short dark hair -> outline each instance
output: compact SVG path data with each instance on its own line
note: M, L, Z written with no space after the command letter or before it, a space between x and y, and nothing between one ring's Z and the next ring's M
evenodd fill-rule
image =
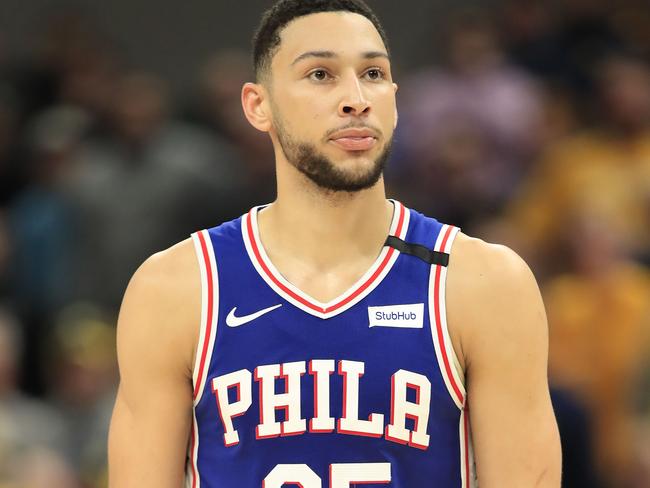
M389 49L387 36L378 18L369 6L362 0L279 0L263 14L261 21L253 38L253 65L255 77L258 82L262 79L264 74L269 70L272 58L281 41L280 33L290 22L299 17L322 12L334 12L341 11L355 13L363 16L372 22L382 39L389 54Z

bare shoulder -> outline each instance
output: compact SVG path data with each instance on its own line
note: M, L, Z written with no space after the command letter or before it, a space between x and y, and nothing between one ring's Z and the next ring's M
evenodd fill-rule
M512 250L505 246L491 243L459 233L451 255L447 280L447 310L450 333L463 368L472 359L467 357L471 349L496 347L509 337L516 341L525 342L527 335L539 336L546 334L546 317L538 286L531 270L522 258Z
M144 287L151 292L179 294L192 292L186 288L199 284L199 269L192 239L188 238L163 251L153 254L136 271L129 285L129 289Z
M512 285L514 281L534 279L529 267L519 255L509 248L503 245L489 243L477 238L470 237L461 232L457 236L450 262L450 281L453 273L454 278L463 280L465 285L469 286L468 292L482 290L488 292L495 286L505 286Z
M143 341L165 352L166 358L191 373L191 368L200 318L200 303L201 291L200 272L192 239L187 239L148 258L134 274L129 284L123 300L118 323L118 356L132 347L142 346Z

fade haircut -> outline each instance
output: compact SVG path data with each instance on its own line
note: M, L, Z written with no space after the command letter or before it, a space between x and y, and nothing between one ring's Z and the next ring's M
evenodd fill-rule
M386 34L378 18L367 4L362 0L280 0L267 10L264 14L253 38L253 63L254 73L257 83L265 80L270 71L271 61L281 42L280 33L291 22L297 18L315 13L328 12L349 12L359 14L370 20L377 30L389 55L390 54Z

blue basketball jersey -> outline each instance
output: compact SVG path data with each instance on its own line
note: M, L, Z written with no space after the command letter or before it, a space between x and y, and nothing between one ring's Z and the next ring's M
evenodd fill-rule
M389 239L372 267L346 293L327 303L321 303L292 285L276 269L261 244L257 223L258 207L234 221L192 235L200 265L202 285L202 320L193 376L194 392L193 421L186 468L186 486L194 488L277 488L288 486L307 488L344 488L358 486L406 488L465 488L474 486L475 480L464 383L447 328L445 308L446 265L458 228L440 223L394 201L394 214ZM426 255L442 257L437 261L426 260Z

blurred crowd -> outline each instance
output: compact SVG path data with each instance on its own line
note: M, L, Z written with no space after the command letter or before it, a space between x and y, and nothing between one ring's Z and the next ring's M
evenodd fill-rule
M386 181L390 195L431 216L462 227L466 233L514 248L532 266L544 295L550 326L550 375L553 400L562 435L565 488L650 488L650 5L646 0L569 0L562 2L504 0L489 9L456 10L425 41L436 46L437 57L419 60L419 68L396 73L400 119ZM0 43L0 488L106 487L106 439L117 380L114 331L120 300L131 274L147 256L187 237L191 232L237 217L253 205L274 200L273 151L267 137L251 128L242 114L239 98L242 83L251 79L249 54L235 49L218 51L198 68L194 88L176 94L163 78L130 63L127 56L87 17L71 11L50 17L34 52L18 58Z

